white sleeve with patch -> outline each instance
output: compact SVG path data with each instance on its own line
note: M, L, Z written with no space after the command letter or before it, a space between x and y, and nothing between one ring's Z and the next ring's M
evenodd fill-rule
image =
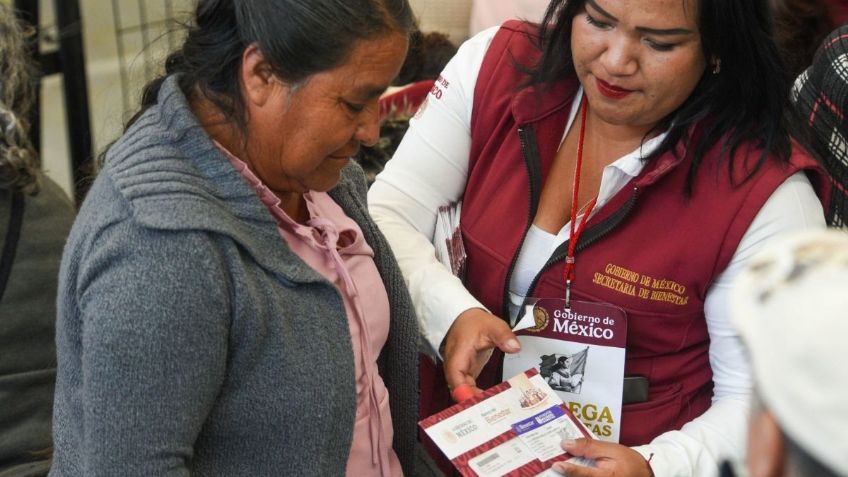
M397 259L411 294L422 332L435 353L455 318L464 311L473 308L485 308L435 256L432 240L437 210L440 206L461 200L467 180L470 145L470 119L476 80L486 52L499 26L484 31L464 43L455 56L447 65L416 116L410 122L410 126L395 154L369 191L368 197L370 213L389 242Z

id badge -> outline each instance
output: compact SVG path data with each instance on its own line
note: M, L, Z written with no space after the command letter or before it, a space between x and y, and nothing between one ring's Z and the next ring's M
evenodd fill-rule
M627 325L627 316L623 309L609 304L571 300L570 307L566 307L566 300L554 298L529 298L524 305L524 315L513 330L521 344L521 352L514 354L507 354L504 359L503 378L507 378L534 367L569 408L599 439L618 443L620 434Z

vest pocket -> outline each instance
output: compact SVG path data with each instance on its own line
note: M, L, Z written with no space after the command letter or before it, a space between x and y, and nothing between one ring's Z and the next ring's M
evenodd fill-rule
M673 429L674 424L678 421L678 416L681 411L682 391L683 385L678 383L667 386L650 389L650 398L646 402L624 405L622 409L621 443L628 446L642 445L648 443L657 436Z

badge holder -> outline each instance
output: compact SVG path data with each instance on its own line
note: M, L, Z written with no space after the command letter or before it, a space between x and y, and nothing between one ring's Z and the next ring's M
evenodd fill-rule
M507 378L534 367L575 415L600 439L612 442L619 442L627 327L627 316L621 308L606 304L574 300L527 298L524 315L513 330L521 344L521 352L514 354L507 354L504 359L503 377Z
M627 316L623 309L609 304L571 300L571 286L576 279L575 262L576 246L598 199L594 197L587 205L578 224L578 211L579 191L588 104L584 99L581 105L581 117L573 182L568 251L563 268L565 287L565 298L527 298L524 305L524 315L513 330L521 344L520 353L505 355L503 367L504 379L531 368L538 368L540 374L579 419L600 439L617 443L620 437L627 328Z

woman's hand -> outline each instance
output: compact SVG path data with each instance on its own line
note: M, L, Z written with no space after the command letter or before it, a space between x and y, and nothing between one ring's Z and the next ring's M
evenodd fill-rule
M563 441L562 446L570 455L593 459L597 466L593 468L560 462L553 465L553 469L569 477L653 477L653 473L649 464L642 455L628 447L618 444L582 438L571 441Z
M446 336L443 356L445 375L449 388L453 390L462 385L469 386L475 394L481 391L476 385L476 378L491 356L493 348L497 347L506 353L514 353L520 351L520 344L505 321L479 308L467 310L458 316L450 328Z

